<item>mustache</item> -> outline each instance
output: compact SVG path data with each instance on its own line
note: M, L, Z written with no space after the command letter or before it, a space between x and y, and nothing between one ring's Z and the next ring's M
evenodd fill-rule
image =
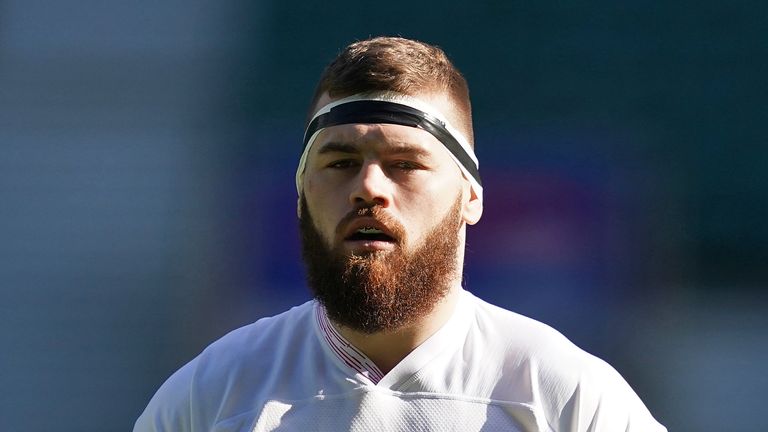
M362 217L371 218L382 224L395 236L398 241L402 241L405 237L406 231L404 226L379 205L372 205L355 209L346 214L340 221L337 226L335 232L337 237L343 235L348 225L352 223L357 219Z

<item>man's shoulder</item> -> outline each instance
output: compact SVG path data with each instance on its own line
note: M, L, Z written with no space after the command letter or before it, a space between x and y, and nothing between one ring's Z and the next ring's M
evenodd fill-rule
M298 357L306 357L310 351L316 348L315 321L315 301L309 301L277 315L262 318L253 323L234 330L212 343L192 361L196 363L194 377L197 385L210 391L233 380L257 380L261 382L279 374L279 369L285 367Z
M475 304L475 320L477 330L496 345L501 344L516 352L532 350L538 352L542 350L578 353L582 351L561 333L549 325L535 319L490 303L469 293L470 300Z
M170 376L158 390L137 422L134 430L186 430L198 423L209 426L208 421L219 416L220 400L229 392L238 392L241 383L259 383L253 391L266 387L267 382L280 379L284 374L278 370L293 359L302 357L303 351L312 349L312 342L316 337L313 332L314 302L310 301L275 316L262 318L255 322L232 331L211 344L196 357Z
M263 356L265 348L271 352L277 352L295 342L293 338L303 338L312 333L305 330L313 325L315 301L309 301L276 315L262 318L252 323L233 330L211 344L199 356L203 358L215 357L220 361L229 356L234 360L239 360L249 352L258 352Z
M483 353L482 364L484 372L501 377L492 396L505 400L524 400L541 407L547 420L555 424L573 419L596 419L598 411L605 411L601 417L604 422L609 417L611 424L649 424L648 430L662 430L649 413L632 389L616 370L606 362L582 349L552 327L539 321L488 303L475 297L475 328L473 337L482 339Z
M512 359L516 362L534 362L540 373L562 375L579 375L589 370L595 369L602 370L608 365L604 362L576 345L559 331L545 323L519 313L508 310L472 296L476 305L475 309L476 331L490 344L504 351L506 362Z

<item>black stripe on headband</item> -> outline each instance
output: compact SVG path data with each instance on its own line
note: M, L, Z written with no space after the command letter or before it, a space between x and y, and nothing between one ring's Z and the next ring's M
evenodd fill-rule
M373 100L359 100L345 103L331 108L329 112L320 115L313 119L306 129L303 143L305 148L310 139L318 130L337 125L358 123L367 124L394 124L420 128L430 133L446 147L457 159L472 177L481 185L478 167L466 151L446 128L445 123L432 115L412 107L394 102Z

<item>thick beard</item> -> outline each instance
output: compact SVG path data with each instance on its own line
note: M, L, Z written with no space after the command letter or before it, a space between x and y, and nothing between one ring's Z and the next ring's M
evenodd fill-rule
M460 244L459 239L461 201L460 197L449 212L425 237L422 244L412 251L404 251L401 244L397 244L394 250L387 252L376 252L361 254L345 254L340 247L331 249L316 228L302 195L300 225L303 255L307 270L308 283L315 297L325 307L329 317L338 324L367 334L391 331L410 324L432 311L437 303L447 294L455 280L457 271L457 251ZM374 207L369 211L375 216L380 209ZM396 231L405 232L401 227L395 227Z

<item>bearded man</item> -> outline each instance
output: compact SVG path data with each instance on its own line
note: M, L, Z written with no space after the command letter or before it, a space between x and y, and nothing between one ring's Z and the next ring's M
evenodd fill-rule
M214 343L165 382L136 423L134 431L391 431L632 431L645 432L664 431L622 377L606 363L581 350L548 326L486 303L461 288L466 225L477 223L482 214L483 193L474 148L469 94L465 80L439 48L413 40L383 37L352 43L326 68L315 92L296 178L299 216L308 281L315 300L237 330Z

